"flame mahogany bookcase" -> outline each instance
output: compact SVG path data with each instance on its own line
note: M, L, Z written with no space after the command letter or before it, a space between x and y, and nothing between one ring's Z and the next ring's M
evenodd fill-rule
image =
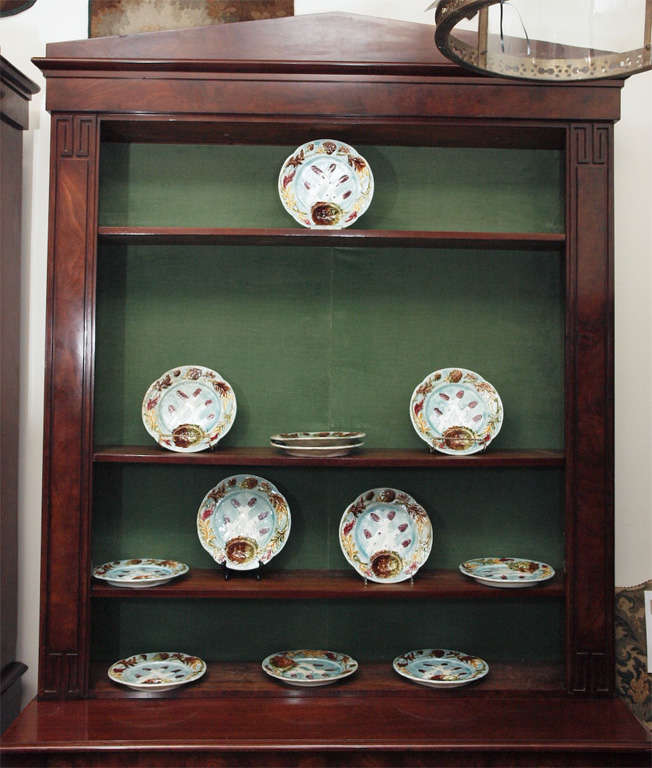
M529 83L471 76L438 56L430 27L351 15L329 14L50 45L37 64L47 76L47 106L52 118L39 692L4 736L5 765L642 765L650 758L645 733L614 694L613 559L613 133L623 81L570 84ZM288 495L294 519L291 539L260 582L240 576L225 582L196 540L194 515L205 491L236 470L264 474ZM342 508L362 490L380 485L404 488L426 506L434 521L435 545L429 562L413 583L365 586L340 557L336 533ZM341 231L311 231L294 226L277 201L276 178L282 161L298 144L322 136L350 142L368 158L377 182L373 205L357 225ZM163 370L188 361L214 366L234 384L240 408L233 430L215 452L185 455L158 450L141 427L139 411L143 391ZM426 453L410 426L406 408L412 388L428 371L451 363L477 369L498 387L507 410L503 431L485 455L454 457ZM121 655L148 650L182 650L208 659L206 678L177 692L148 697L108 683L105 668ZM349 651L362 662L358 675L342 684L314 690L287 689L264 677L258 665L264 653L311 644ZM409 685L390 669L396 652L427 646L457 647L489 659L491 674L479 684L445 692ZM540 588L517 591L489 589L464 579L455 568L460 559L498 550L552 561L558 576ZM331 427L367 429L366 450L349 457L313 460L284 457L263 446L272 430L323 426L325 412ZM152 590L113 589L90 581L91 564L137 554L174 557L191 562L190 576Z

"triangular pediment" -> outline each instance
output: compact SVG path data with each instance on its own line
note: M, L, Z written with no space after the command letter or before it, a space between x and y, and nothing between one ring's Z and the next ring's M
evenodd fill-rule
M47 58L188 61L225 61L345 63L392 63L400 65L452 66L441 56L434 43L434 24L405 22L355 14L323 13L169 31L165 31L47 44Z

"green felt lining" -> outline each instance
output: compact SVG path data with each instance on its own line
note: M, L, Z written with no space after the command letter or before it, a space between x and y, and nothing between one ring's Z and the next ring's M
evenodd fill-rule
M141 401L150 383L167 370L182 364L201 364L216 370L233 385L239 403L236 421L224 445L265 445L271 433L316 429L364 429L369 447L388 448L425 447L411 425L408 407L413 388L433 369L456 365L477 371L500 391L506 419L493 448L554 449L563 446L563 305L560 254L551 252L420 249L359 249L318 247L184 246L130 246L104 244L100 250L97 289L97 332L95 386L95 441L98 445L152 443L140 420Z
M564 232L563 178L563 153L557 150L491 149L384 146L361 146L357 147L368 161L374 175L375 191L370 207L355 226L370 229L399 229L552 232ZM108 226L142 225L201 227L298 227L282 207L277 190L279 171L286 158L296 149L290 146L193 145L103 143L100 158L100 224Z
M215 246L128 246L103 243L99 251L96 331L95 444L152 444L139 418L142 398L149 384L168 368L193 363L215 368L235 387L239 413L225 445L261 445L278 431L333 428L366 430L369 448L424 448L411 425L407 409L412 389L434 368L457 365L475 370L496 386L505 405L505 423L493 448L561 448L563 444L563 267L559 252ZM273 481L288 498L293 516L291 539L269 568L347 568L336 537L344 507L367 487L392 486L409 492L428 509L436 535L427 568L453 568L465 558L503 552L563 565L563 472L559 470L418 470L172 467L95 465L92 561L134 556L175 557L195 567L214 567L196 536L196 511L205 493L222 478L246 468ZM254 660L287 647L328 646L367 660L386 660L413 647L444 646L475 653L491 660L562 661L563 605L517 598L506 601L329 601L97 600L93 602L92 657L109 661L133 652L180 649L210 659ZM377 192L357 228L535 232L564 232L563 153L545 150L492 150L360 146L374 173ZM103 144L101 153L100 222L106 226L296 227L279 202L276 186L280 165L294 147Z
M504 602L414 600L401 604L396 601L333 600L325 601L286 601L272 600L238 601L173 600L157 601L132 598L94 601L92 620L92 658L108 662L133 654L152 651L179 651L197 655L208 661L261 661L268 654L286 649L318 647L347 653L362 661L391 661L397 655L412 649L427 647L444 647L478 655L490 662L529 662L562 663L563 605L517 598Z

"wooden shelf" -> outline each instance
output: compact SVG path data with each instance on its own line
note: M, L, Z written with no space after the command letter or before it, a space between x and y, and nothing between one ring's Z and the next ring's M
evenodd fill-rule
M392 584L366 583L351 570L342 571L308 570L268 571L259 582L250 574L234 574L227 582L218 567L211 569L193 569L186 575L164 585L147 589L133 589L122 587L114 587L93 579L92 596L98 598L200 598L223 599L339 599L406 599L415 598L500 600L513 599L562 599L565 590L563 577L557 575L551 580L535 587L523 589L503 589L484 586L454 570L428 570L417 573L413 584L408 581Z
M262 766L279 768L298 765L343 766L358 765L403 767L414 766L506 765L521 766L640 766L649 764L650 742L623 702L609 697L591 698L546 694L486 695L488 680L455 691L435 691L396 681L405 686L406 694L363 696L304 695L254 700L249 696L155 700L110 699L33 701L3 736L2 763L8 768L19 765L120 766L133 765Z
M239 229L129 226L117 227L99 226L98 237L103 241L139 245L172 244L197 245L205 244L278 245L302 245L356 247L476 248L500 250L557 250L566 243L565 233L459 232L348 229L327 231L296 228L243 228Z
M381 696L394 696L405 698L447 697L451 695L494 696L498 694L530 693L534 689L540 692L561 694L564 687L564 673L562 665L491 663L489 674L480 681L461 688L445 690L434 690L412 683L395 673L389 661L360 663L358 671L349 678L332 685L314 688L298 688L285 685L271 678L262 671L260 662L208 662L206 674L195 683L162 693L134 691L109 680L106 671L112 662L92 662L90 673L90 698L136 698L229 698L233 697L290 698L323 698Z
M466 456L454 456L429 452L424 449L400 449L392 450L364 449L343 457L290 457L271 447L219 447L213 451L193 453L179 453L162 449L154 445L142 446L115 446L97 447L93 454L93 462L102 463L189 464L227 466L301 466L324 467L393 467L416 468L521 467L562 468L565 463L564 451L546 450L500 450Z

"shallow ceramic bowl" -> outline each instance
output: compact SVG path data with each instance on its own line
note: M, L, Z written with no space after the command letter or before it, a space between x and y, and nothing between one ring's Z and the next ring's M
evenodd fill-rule
M356 449L362 446L363 442L352 443L345 445L319 446L302 446L286 445L278 443L272 440L270 444L290 456L307 458L330 457L339 457L347 455Z
M482 659L461 652L444 649L419 649L396 657L393 662L393 668L398 674L415 683L429 687L440 688L453 688L462 686L480 679L488 674L489 668L488 664Z
M533 587L554 577L555 573L554 569L548 564L523 558L505 557L486 557L472 559L459 564L459 570L464 574L487 586L502 588L522 588Z
M148 558L134 558L130 559L108 562L94 568L92 574L95 578L106 581L110 586L132 588L136 589L156 587L167 583L171 580L188 572L190 566L176 561Z
M147 431L162 447L177 452L197 452L213 447L228 433L235 419L237 408L236 398L232 388L217 372L203 366L191 365L170 369L150 385L143 400L141 411L142 420Z
M195 681L206 673L206 664L202 659L179 652L156 652L135 655L120 660L111 665L107 672L108 676L112 681L126 686L134 690L143 691L161 692L171 690L185 684Z
M469 455L484 450L499 433L503 422L503 405L496 389L475 372L462 368L452 367L433 371L415 388L410 401L410 418L417 433L426 443L439 452L451 455Z
M324 447L336 445L341 446L361 442L366 436L365 432L353 431L314 431L312 432L303 432L283 433L272 435L270 439L273 443L290 447L298 446L313 447Z
M373 196L374 186L373 175L367 161L352 147L344 142L328 139L321 139L308 142L297 148L283 163L278 177L278 191L284 208L299 224L312 229L341 229L349 226L367 210Z
M258 476L243 474L226 478L208 492L200 505L197 516L197 531L201 544L211 555L215 561L233 570L252 570L268 562L284 547L290 533L291 521L290 509L286 499L271 482Z
M359 667L356 660L347 655L331 651L319 650L294 650L271 654L262 661L262 670L272 677L288 685L299 687L315 687L327 685L337 682L355 673Z
M411 578L426 561L431 551L433 534L431 522L425 509L408 494L403 491L391 488L375 488L364 492L347 507L340 521L339 540L342 551L349 564L364 578L379 583L396 583Z

